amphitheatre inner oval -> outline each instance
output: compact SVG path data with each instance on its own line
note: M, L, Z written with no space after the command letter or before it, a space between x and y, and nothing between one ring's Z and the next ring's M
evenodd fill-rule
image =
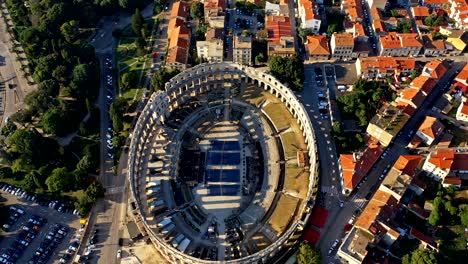
M204 79L208 82L195 91L186 90L178 95L167 90L167 96L172 96L168 112L161 123L152 127L144 149L147 153L142 160L143 167L138 186L138 198L141 202L141 211L150 233L154 234L156 247L162 243L167 245L159 249L169 258L180 259L178 254L206 261L227 261L239 259L261 252L272 245L288 232L288 238L294 236L299 222L307 216L308 197L310 193L310 174L308 160L308 148L301 125L291 112L288 103L284 102L275 94L260 86L258 82L246 79L231 80L232 75L227 75L222 78ZM182 91L176 85L172 91Z

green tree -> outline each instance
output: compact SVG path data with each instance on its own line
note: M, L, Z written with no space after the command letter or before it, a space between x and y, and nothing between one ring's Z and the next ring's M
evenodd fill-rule
M464 227L468 227L468 204L463 204L459 206L459 211L458 216L460 217L461 223Z
M266 59L263 53L259 53L255 58L255 62L256 64L260 64L267 61L266 60Z
M40 114L45 112L53 106L54 100L52 97L48 96L46 92L43 90L38 89L30 92L26 95L24 100L25 102L35 114Z
M45 113L44 114L41 119L41 124L45 132L50 134L59 135L63 135L66 131L66 130L63 123L64 119L63 110L58 108L53 107L55 108L51 108Z
M146 44L147 46L146 40L142 37L137 37L135 41L135 45L137 49L137 55L140 56L144 56L146 52L145 53Z
M343 128L341 122L335 121L334 121L332 125L333 132L337 134L341 134L343 132Z
M439 209L434 208L431 212L429 218L428 217L428 222L432 225L437 225L440 221L441 216L440 215Z
M299 247L299 249L297 253L297 260L298 264L318 264L322 263L322 258L320 250L306 243L302 243Z
M76 38L77 34L76 25L76 21L72 20L73 21L64 22L60 28L60 32L67 42L72 43Z
M169 81L172 77L176 76L176 75L181 72L177 69L170 70L169 68L165 67L152 76L151 80L151 84L150 89L151 87L151 92L154 92L158 90L164 90L165 88L165 83Z
M81 171L84 172L89 173L95 170L98 162L99 161L89 155L84 155L77 164L76 167L76 169Z
M138 77L136 72L135 71L131 71L129 72L125 72L121 77L121 81L120 86L124 89L136 88L138 80Z
M458 215L457 214L458 210L457 207L454 206L450 200L446 200L444 203L444 207L447 212L452 216Z
M427 249L421 250L418 249L402 257L402 264L435 264L437 263L437 259L434 251L428 250Z
M101 183L97 182L95 182L88 186L88 187L85 192L85 193L89 198L92 202L94 202L99 198L103 197L105 192L105 190Z
M75 208L80 212L78 213L82 216L84 216L90 211L92 204L92 203L89 198L85 195L81 195L75 203Z
M190 8L190 13L193 18L199 19L203 18L204 14L204 8L202 3L200 2L193 2Z
M53 192L57 192L66 191L72 189L71 186L73 183L71 180L70 174L67 170L67 169L63 167L61 168L57 168L52 171L51 175L47 178L45 182L47 186L49 191Z
M131 18L131 25L134 32L137 37L141 36L141 31L143 27L144 23L144 19L140 12L141 11L137 8Z
M397 32L400 33L411 33L412 31L412 24L409 20L408 22L398 23L396 29Z

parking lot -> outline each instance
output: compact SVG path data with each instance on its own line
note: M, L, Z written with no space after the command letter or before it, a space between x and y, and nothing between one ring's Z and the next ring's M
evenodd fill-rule
M10 218L7 224L2 226L3 232L2 234L3 238L0 242L0 263L59 263L62 258L71 244L77 244L79 240L79 236L75 236L80 228L79 216L73 214L74 208L67 207L59 202L55 202L42 200L33 199L33 195L23 194L23 198L19 193L24 193L20 190L12 194L1 188L0 192L5 200L4 204L10 207ZM69 250L68 255L63 259L61 263L70 263L73 252ZM7 187L2 184L2 188ZM50 204L53 208L49 207Z

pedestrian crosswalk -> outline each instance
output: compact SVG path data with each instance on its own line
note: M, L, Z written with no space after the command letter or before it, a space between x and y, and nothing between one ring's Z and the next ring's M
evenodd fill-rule
M354 195L350 201L356 208L361 209L364 207L367 202L367 200L363 198L357 198L355 194L355 197Z
M333 186L322 186L321 188L321 192L334 194L337 195L338 193L337 189Z
M112 187L106 188L106 194L118 194L123 192L124 190L124 186L120 186L122 187Z

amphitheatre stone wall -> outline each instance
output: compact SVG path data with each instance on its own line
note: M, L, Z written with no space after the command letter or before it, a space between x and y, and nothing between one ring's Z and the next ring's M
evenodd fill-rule
M268 258L273 256L284 246L295 231L302 228L309 218L318 182L318 159L314 133L310 119L305 109L291 90L271 75L253 68L227 62L200 64L179 74L166 83L165 91L159 91L153 94L139 117L133 132L128 157L127 174L130 186L132 205L136 220L148 235L158 250L172 263L219 263L215 261L208 261L195 258L181 252L167 244L149 227L144 218L143 207L139 198L138 177L144 177L141 162L146 154L147 142L159 125L163 124L171 112L189 99L213 88L223 86L225 82L234 83L246 82L255 84L279 98L284 104L297 121L305 140L309 161L309 185L306 203L300 209L301 218L291 225L285 233L276 241L264 249L254 254L233 260L225 261L223 263L255 263L261 260L265 262Z

